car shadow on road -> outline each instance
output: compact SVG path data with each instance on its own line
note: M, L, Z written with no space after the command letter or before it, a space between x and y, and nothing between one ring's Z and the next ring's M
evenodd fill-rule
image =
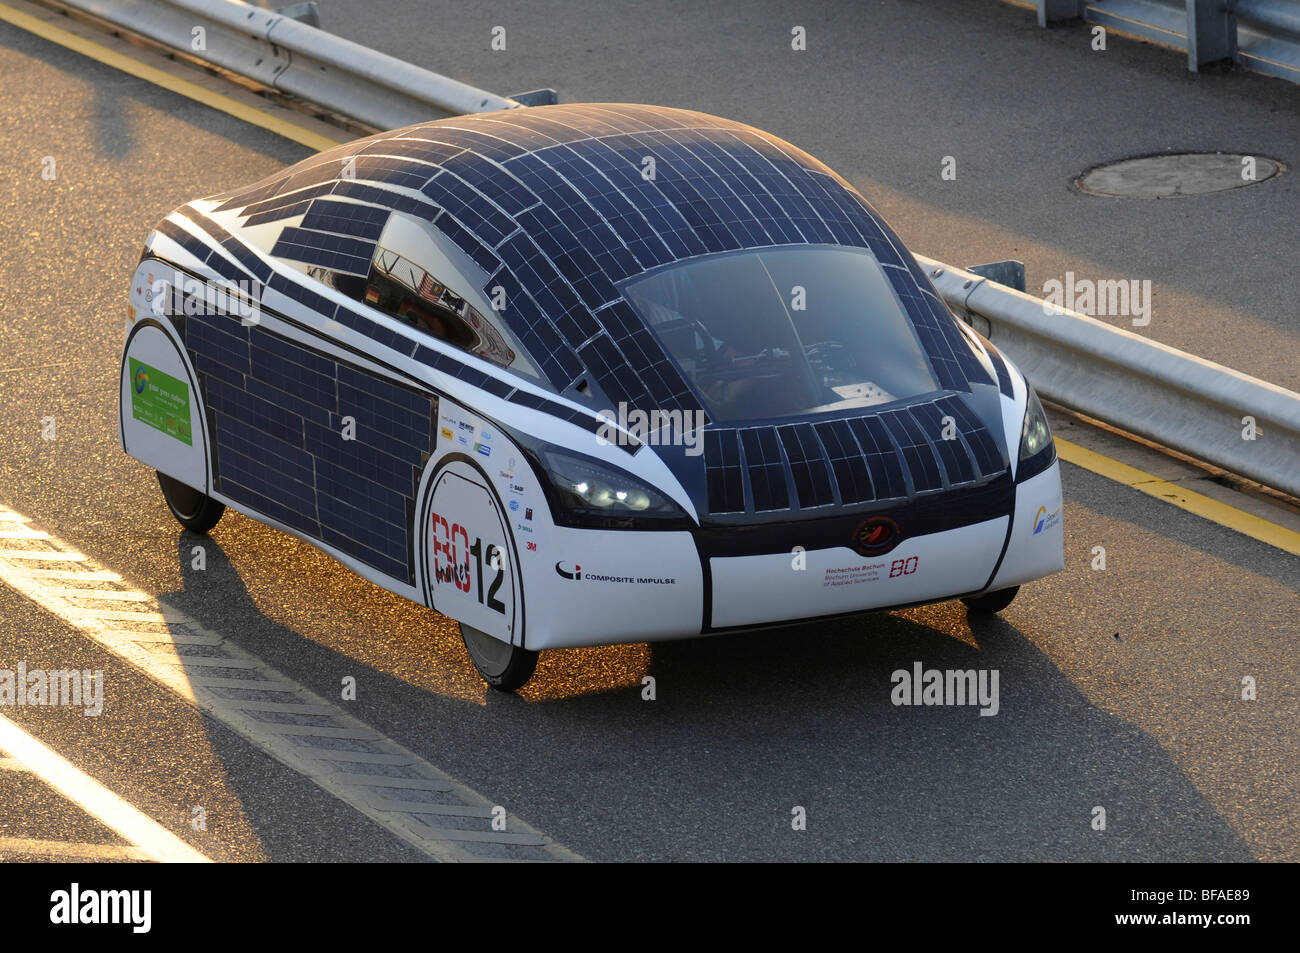
M365 691L345 709L567 846L591 859L1072 861L1249 861L1250 850L1150 735L1096 708L1015 626L995 616L966 628L959 604L651 646L654 701L642 685L532 700L489 692L485 706L439 695L348 658L264 616L250 597L236 568L213 538L207 538L205 571L183 570L184 589L160 598L327 697L338 698L337 671L358 673ZM974 706L895 706L892 674L920 662L925 669L984 670L998 674L998 714L983 717ZM177 545L184 568L197 538L183 533ZM613 649L585 649L594 667ZM800 807L807 829L795 829Z

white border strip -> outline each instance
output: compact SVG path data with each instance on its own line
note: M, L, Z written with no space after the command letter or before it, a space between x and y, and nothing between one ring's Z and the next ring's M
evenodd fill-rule
M150 860L177 863L207 863L211 861L154 821L20 728L6 717L0 714L0 749L23 764L50 787L127 840Z

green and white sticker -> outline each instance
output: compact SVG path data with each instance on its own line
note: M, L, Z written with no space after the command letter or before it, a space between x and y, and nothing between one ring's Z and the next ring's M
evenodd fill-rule
M172 436L188 445L192 445L189 393L186 383L132 357L129 361L132 408L133 418Z

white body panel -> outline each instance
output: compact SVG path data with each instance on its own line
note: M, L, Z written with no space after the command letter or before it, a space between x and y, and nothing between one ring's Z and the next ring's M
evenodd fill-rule
M1045 471L1027 480L1018 487L1012 536L991 590L1004 589L1040 578L1063 569L1063 504L1058 461Z
M990 576L1006 536L1006 517L961 528L907 539L887 554L867 558L844 546L802 553L805 568L796 568L801 559L790 553L712 559L713 595L713 623L715 627L744 626L921 602L980 589Z
M360 562L332 546L212 491L207 428L192 367L173 328L143 327L131 339L121 383L123 445L129 454L260 521L309 541L370 581L508 642L543 649L682 638L701 634L705 616L705 575L692 532L579 529L555 524L543 486L525 454L493 421L620 468L660 490L696 518L690 496L651 447L632 455L619 446L598 444L590 431L536 410L520 407L376 344L282 295L266 292L264 306L302 324L301 328L268 313L258 316L263 330L312 346L376 377L399 378L385 363L414 377L438 397L435 449L424 468L416 499L414 585ZM710 629L759 625L952 598L984 588L1007 539L1007 515L907 540L885 555L866 558L843 546L805 552L805 568L795 569L791 552L711 559ZM1059 466L1055 465L1018 487L1011 539L990 590L1011 587L1063 568ZM130 357L187 385L190 444L135 417ZM1014 399L1001 397L1006 437L1017 442L1024 413L1025 383L1013 368ZM132 288L133 320L143 320L151 303L143 291ZM156 262L145 262L135 276L141 290ZM353 349L369 347L371 360Z
M702 569L690 532L607 531L553 527L544 540L547 550L530 578L527 593L530 615L528 647L536 649L675 639L700 634L703 610Z
M193 379L186 361L170 327L146 325L133 335L122 363L120 405L120 438L127 453L187 485L207 492L209 484L205 431L200 397L192 383Z

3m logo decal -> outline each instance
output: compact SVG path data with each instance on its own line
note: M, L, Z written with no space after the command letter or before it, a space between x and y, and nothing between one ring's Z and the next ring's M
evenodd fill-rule
M131 391L132 417L191 446L189 389L186 383L131 357L129 364L132 384Z

